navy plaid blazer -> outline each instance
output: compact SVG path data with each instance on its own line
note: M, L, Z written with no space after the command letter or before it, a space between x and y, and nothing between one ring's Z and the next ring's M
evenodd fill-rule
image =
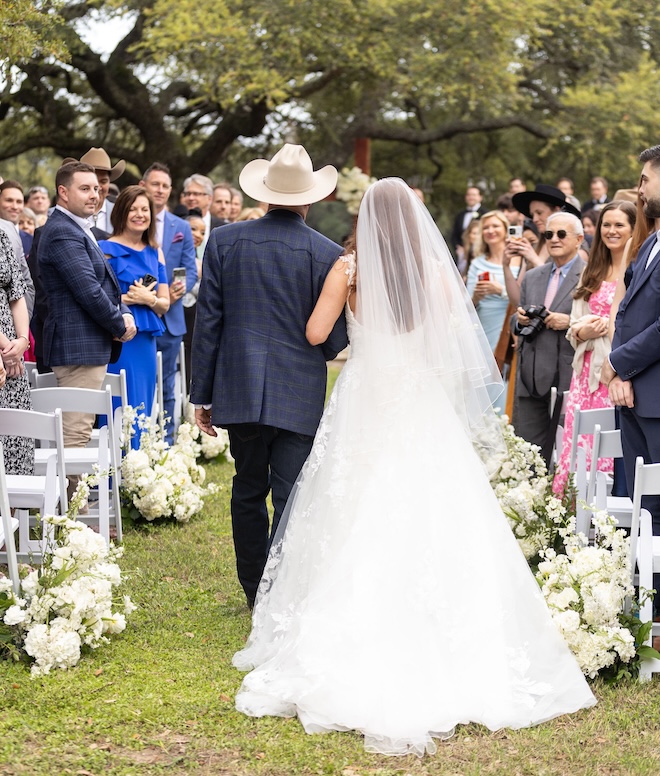
M323 409L326 385L326 360L332 360L347 344L346 323L342 313L324 345L311 346L305 338L306 323L321 292L326 276L342 252L341 247L309 227L296 212L275 208L259 219L222 226L212 231L206 248L193 337L191 399L195 404L212 404L212 423L221 426L245 423L258 423L309 435L315 434Z
M113 348L113 338L123 336L126 330L122 313L131 313L127 306L122 305L120 289L116 278L101 250L69 216L55 209L42 229L37 255L42 284L48 299L48 314L44 323L43 345L44 361L48 366L89 365L109 364Z

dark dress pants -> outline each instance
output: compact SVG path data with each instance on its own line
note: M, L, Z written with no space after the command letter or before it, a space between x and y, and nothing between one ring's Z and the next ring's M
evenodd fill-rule
M238 576L249 603L253 604L266 561L271 539L275 532L290 493L303 465L311 450L313 437L274 427L256 424L236 424L227 427L231 453L235 460L236 473L233 479L231 502L232 525ZM270 531L266 499L271 489L274 514Z
M640 418L632 408L620 407L620 419L623 453L626 479L631 499L633 494L635 462L638 456L642 456L645 463L660 463L660 418ZM642 507L648 510L652 515L653 529L654 536L660 536L660 496L645 496L642 500ZM654 574L653 586L657 592L654 601L654 607L656 614L660 613L660 574Z
M175 379L177 368L177 359L179 355L180 346L183 336L179 335L175 336L166 331L156 338L157 348L162 354L163 384L163 401L166 418L165 423L166 440L171 446L173 443L174 418L175 406ZM182 407L184 413L186 408Z

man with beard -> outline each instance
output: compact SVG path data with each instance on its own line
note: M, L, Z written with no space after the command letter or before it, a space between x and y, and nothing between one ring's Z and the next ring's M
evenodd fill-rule
M655 232L649 236L640 249L635 263L631 282L618 310L609 362L603 365L601 381L609 385L609 395L614 404L621 407L620 421L626 479L632 495L636 457L642 456L646 464L660 462L660 335L660 144L641 152L639 160L644 164L638 193L643 205L644 215L655 220ZM654 535L660 535L660 496L646 496L641 505L652 513ZM660 591L660 575L654 575L654 588ZM655 602L656 615L660 607L660 596L656 595ZM660 646L660 637L655 637L654 646Z

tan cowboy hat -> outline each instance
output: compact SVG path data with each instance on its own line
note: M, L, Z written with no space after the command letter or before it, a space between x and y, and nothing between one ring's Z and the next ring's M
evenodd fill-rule
M110 158L103 148L93 147L81 157L80 161L88 164L98 170L108 171L110 174L110 180L113 181L123 174L126 165L124 160L121 160L112 168Z
M239 183L244 192L253 199L273 205L305 205L320 201L333 192L336 187L338 172L332 165L328 165L314 173L311 159L303 146L286 143L273 157L272 160L258 159L249 162L240 173Z

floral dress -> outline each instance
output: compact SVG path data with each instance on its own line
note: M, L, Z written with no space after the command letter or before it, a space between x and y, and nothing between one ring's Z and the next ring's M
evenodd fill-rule
M11 340L17 338L10 303L24 296L25 287L16 258L10 243L4 232L0 229L0 331ZM34 440L15 436L0 436L0 441L3 447L5 469L7 474L32 474L34 469ZM26 372L23 369L23 374L17 377L7 377L5 385L0 391L0 408L31 409L30 390Z
M567 482L569 471L569 461L572 442L575 410L577 406L582 410L596 409L612 407L607 386L600 382L596 391L591 393L589 389L589 372L593 351L585 351L583 366L580 374L573 373L567 403L562 449L553 483L553 490L557 495L562 492ZM616 281L603 281L598 291L592 294L588 302L590 312L596 315L609 317L616 286ZM581 435L577 445L586 451L587 461L590 460L592 449L592 435ZM613 459L600 459L597 470L609 473L613 472Z

